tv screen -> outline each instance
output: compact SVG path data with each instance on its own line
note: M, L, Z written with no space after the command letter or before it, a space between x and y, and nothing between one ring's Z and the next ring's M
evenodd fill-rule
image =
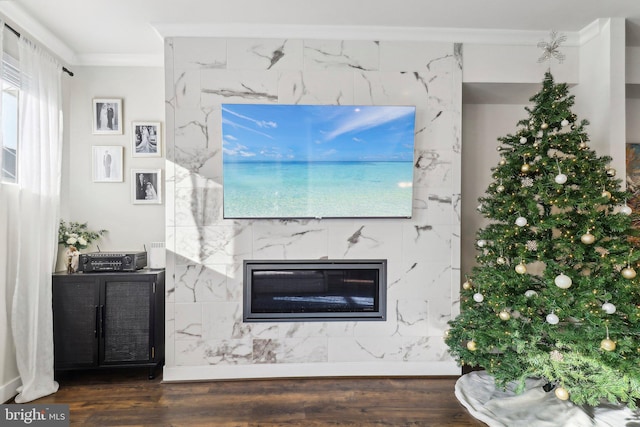
M412 217L415 106L364 106L256 104L222 104L223 177L223 205L224 219L274 218Z

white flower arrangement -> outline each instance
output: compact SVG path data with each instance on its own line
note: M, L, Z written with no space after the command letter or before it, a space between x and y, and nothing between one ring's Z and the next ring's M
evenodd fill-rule
M87 223L69 222L68 224L61 219L58 234L58 243L68 248L72 246L78 249L85 249L94 241L99 239L107 230L92 231L88 229Z

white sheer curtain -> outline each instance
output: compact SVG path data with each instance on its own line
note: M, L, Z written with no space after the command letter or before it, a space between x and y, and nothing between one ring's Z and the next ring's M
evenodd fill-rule
M57 233L59 213L62 143L62 91L61 86L62 68L49 54L22 37L19 41L19 56L21 75L21 87L19 103L18 205L17 240L12 253L13 263L17 268L11 315L11 324L15 344L17 364L22 384L15 399L19 403L28 402L57 391L58 385L54 380L51 287L57 248Z

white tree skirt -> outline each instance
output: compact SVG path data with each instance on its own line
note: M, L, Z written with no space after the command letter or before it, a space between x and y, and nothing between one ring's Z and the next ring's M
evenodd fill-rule
M597 407L578 406L568 401L562 401L557 398L553 391L545 392L542 388L546 382L542 380L526 380L526 390L521 394L515 394L515 384L510 384L506 391L496 387L492 376L483 371L465 374L456 382L455 394L462 405L466 407L472 416L492 427L640 427L640 410L632 411L625 406L617 406L605 403Z

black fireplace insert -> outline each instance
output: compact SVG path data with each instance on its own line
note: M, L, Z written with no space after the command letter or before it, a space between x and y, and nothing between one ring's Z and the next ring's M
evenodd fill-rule
M325 321L386 320L386 260L300 260L290 261L244 260L243 318L244 322L287 321Z

